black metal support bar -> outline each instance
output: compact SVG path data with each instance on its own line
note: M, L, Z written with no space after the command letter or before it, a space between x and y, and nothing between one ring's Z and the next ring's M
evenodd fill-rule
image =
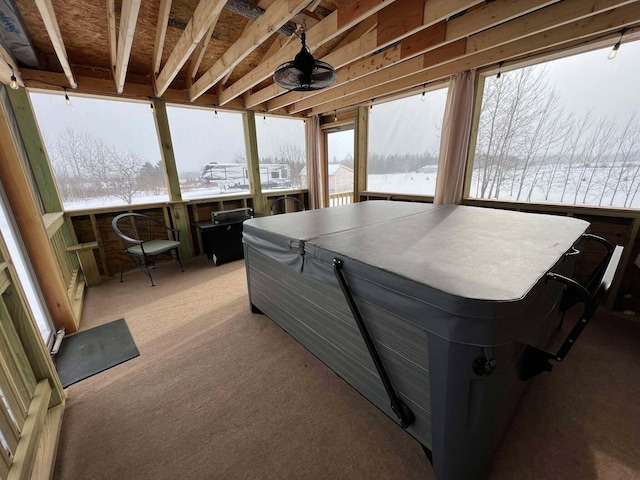
M342 271L343 264L342 260L338 258L334 258L333 263L333 267L336 277L353 315L371 357L384 386L391 403L391 408L398 418L402 427L406 428L412 424L415 420L415 416L408 406L398 397L392 384L363 319L359 311L345 277Z
M564 359L573 346L595 312L599 302L608 289L612 281L623 251L621 246L611 247L605 258L605 262L603 266L599 264L596 269L600 272L595 282L589 282L594 284L591 292L573 279L551 272L546 275L547 280L559 282L565 286L566 294L585 304L579 320L564 341L558 352L554 354L528 345L525 350L520 379L526 380L542 372L551 372L553 365L548 362L552 360L560 362Z
M600 283L614 251L614 247L604 238L591 234L582 234L582 239L589 241L593 241L602 245L606 248L607 252L590 275L585 285L586 290L593 296L600 285Z

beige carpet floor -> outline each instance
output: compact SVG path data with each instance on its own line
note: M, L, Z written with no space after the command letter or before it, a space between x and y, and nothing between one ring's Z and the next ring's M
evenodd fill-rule
M202 257L186 261L184 274L172 263L154 271L155 288L141 272L127 273L123 284L115 276L87 293L81 328L86 329L124 316L140 351L140 356L69 387L54 479L60 480L233 479L352 479L427 480L435 478L419 444L263 315L250 314L243 261L217 267ZM530 381L513 419L495 455L490 479L636 480L640 478L640 320L601 314L596 316L564 363Z

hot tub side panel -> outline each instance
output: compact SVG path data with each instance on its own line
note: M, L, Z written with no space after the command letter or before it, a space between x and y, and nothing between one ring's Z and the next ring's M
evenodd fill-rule
M259 309L393 420L398 421L391 409L389 399L342 293L337 286L327 284L306 276L278 263L247 244L245 252L251 307ZM428 333L388 312L365 302L358 301L358 305L366 321L379 353L398 394L414 413L416 421L406 430L426 447L431 448L431 419Z

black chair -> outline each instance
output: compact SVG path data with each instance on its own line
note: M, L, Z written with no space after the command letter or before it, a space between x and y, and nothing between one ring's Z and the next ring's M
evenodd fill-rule
M121 270L120 281L123 282L123 273L138 268L142 270L150 278L151 286L155 286L149 269L155 268L156 258L160 256L168 256L179 262L182 270L184 272L180 254L180 243L179 238L180 230L170 228L162 222L140 213L124 213L115 217L112 222L112 227L123 242L126 254L133 260L133 266L125 267ZM169 232L173 233L175 240L169 240Z
M304 205L298 198L291 196L284 195L286 196L279 197L273 200L270 207L270 214L273 215L284 213L288 213L300 211L304 211L305 209Z

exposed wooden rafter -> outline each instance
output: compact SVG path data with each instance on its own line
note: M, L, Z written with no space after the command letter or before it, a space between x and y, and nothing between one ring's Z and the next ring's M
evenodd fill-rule
M343 83L345 75L340 69L350 63L361 59L367 70L373 71L400 60L397 44L391 51L386 48L408 37L413 37L428 30L428 43L433 45L434 40L430 31L436 30L436 35L444 36L444 28L432 26L438 23L443 24L450 13L443 3L436 5L431 3L429 9L425 9L422 0L398 0L371 17L375 24L373 28L363 21L354 31L364 25L363 32L352 41L336 49L321 59L338 69L338 83L333 88ZM283 89L273 84L249 96L246 103L249 108L263 103L283 93ZM279 97L267 105L268 111L274 111L289 105L295 101L314 95L314 92L292 92ZM465 9L478 3L476 0L465 2L447 2L449 8Z
M229 48L218 61L189 88L189 97L195 100L218 82L241 61L265 41L269 36L306 7L308 0L276 0L265 12L262 16L258 19L246 30L244 35Z
M110 65L112 74L115 79L115 73L117 61L117 34L116 23L115 4L115 0L107 0L107 10L108 26L108 30L110 53Z
M306 32L306 42L308 47L312 51L344 32L393 2L393 0L372 0L359 3L344 11L335 11L326 17L320 22ZM298 52L300 48L299 44L292 42L275 55L263 62L249 73L221 92L219 96L222 105L242 95L251 88L270 77L277 66L284 62L291 60Z
M199 43L194 52L189 63L187 71L187 83L189 87L197 75L197 73L209 43L213 34L213 32L217 23L217 19L212 24Z
M204 36L209 30L211 25L216 22L227 0L201 0L194 12L182 35L170 55L162 70L155 81L156 96L160 96L164 93L200 42Z
M155 76L159 73L166 34L172 2L172 0L161 0L160 3L156 28L152 66L152 72Z
M449 21L441 21L409 36L402 38L391 48L354 62L338 70L336 83L323 91L303 93L295 92L287 93L267 102L267 111L276 110L295 103L295 106L289 109L291 113L305 110L317 104L317 99L311 98L322 95L326 98L330 98L334 95L331 91L354 80L430 51L446 43L450 43L498 25L524 15L540 7L540 0L521 0L517 2L506 0L497 0ZM332 61L331 57L324 61ZM554 0L547 3L553 4ZM343 60L342 64L347 63Z
M604 35L619 36L619 29L627 27L636 27L640 22L640 7L636 2L590 16L584 17L568 25L564 23L554 28L548 28L535 34L519 38L507 43L501 42L497 45L478 52L473 51L470 42L463 39L443 46L436 50L362 78L349 84L349 92L338 89L332 98L318 104L306 111L310 114L319 114L354 105L422 85L426 83L445 78L461 71L488 66L501 61L534 55L536 52L547 51L552 48L561 49L584 42L594 41ZM524 29L524 22L519 20L511 26L515 29ZM409 62L415 63L412 68L408 68ZM422 61L422 67L417 66Z
M141 0L123 0L120 18L120 25L118 34L117 49L117 55L115 73L114 79L117 92L122 93L126 77L129 59L139 11Z
M68 59L67 54L51 0L36 0L35 2L43 21L59 61L67 79L69 86L75 89L77 85Z

